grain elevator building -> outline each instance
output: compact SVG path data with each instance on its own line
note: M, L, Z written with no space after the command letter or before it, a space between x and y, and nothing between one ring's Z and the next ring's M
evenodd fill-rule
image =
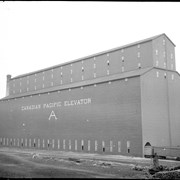
M160 146L176 147L180 146L180 74L176 71L175 58L175 45L164 33L157 36L117 48L109 50L52 67L14 77L7 75L7 92L6 97L0 100L0 146L23 148L45 149L61 151L69 151L93 153L115 154L135 156L144 156L144 147L147 142L154 146Z

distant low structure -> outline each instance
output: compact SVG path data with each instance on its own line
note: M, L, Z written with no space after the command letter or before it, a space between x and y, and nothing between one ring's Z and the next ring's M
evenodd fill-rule
M7 75L7 96L0 100L0 146L5 147L44 149L63 151L68 151L110 154L115 154L144 157L144 147L148 142L153 146L164 147L180 147L180 74L176 71L175 58L175 45L164 33L144 40L89 56L48 68L14 77Z

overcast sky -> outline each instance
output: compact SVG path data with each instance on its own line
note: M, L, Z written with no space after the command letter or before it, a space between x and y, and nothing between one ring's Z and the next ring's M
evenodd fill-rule
M5 96L6 82L6 75L11 74L13 78L18 75L34 71L52 66L103 51L121 46L157 35L164 33L173 41L176 46L175 52L176 54L176 70L180 73L180 25L179 21L180 13L180 2L71 2L53 1L42 2L22 1L16 2L0 2L0 63L0 98Z

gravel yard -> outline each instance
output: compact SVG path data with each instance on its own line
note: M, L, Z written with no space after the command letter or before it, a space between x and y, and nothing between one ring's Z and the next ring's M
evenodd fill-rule
M147 171L141 170L137 170L137 166L143 167L147 167L151 165L151 159L122 157L118 158L115 156L104 156L93 154L86 154L67 152L54 152L46 151L24 150L12 149L4 148L0 148L0 177L7 178L112 178L143 179L152 177ZM175 166L180 165L180 162L176 161L162 161L159 163L168 166Z

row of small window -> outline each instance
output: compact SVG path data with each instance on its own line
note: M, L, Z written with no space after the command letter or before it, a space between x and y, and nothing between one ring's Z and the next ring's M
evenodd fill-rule
M110 140L109 143L108 143L104 141L100 141L98 142L97 140L93 141L91 140L87 140L87 144L85 147L85 143L84 140L74 140L74 142L73 144L72 140L67 140L63 139L62 141L53 139L50 141L49 139L45 140L35 139L26 139L20 138L22 139L16 138L18 139L12 138L0 138L0 145L3 146L21 147L38 148L49 148L56 149L71 150L73 149L77 151L79 146L83 152L83 149L84 151L86 147L88 151L92 151L92 147L94 147L94 151L98 151L99 147L101 148L103 152L104 152L108 151L113 152L113 149L115 149L115 143L112 143L114 142ZM118 141L117 143L117 147L119 154L121 151L121 141ZM130 141L127 141L127 153L130 153ZM71 146L75 145L74 146L74 147ZM79 145L78 143L79 141Z
M141 66L141 63L138 63L138 67L140 70ZM82 82L84 80L84 76L82 74L81 78ZM107 75L110 75L110 71L108 69L107 71ZM122 70L123 73L125 70L124 65L121 70ZM63 85L63 81L61 78L60 83L62 85ZM45 88L45 84L42 84L42 88ZM37 86L34 86L34 90L37 90ZM72 79L71 77L70 82L73 83L73 78ZM51 82L51 86L54 86L54 84L55 83ZM19 89L19 93L23 92L22 91L22 89ZM26 89L27 93L29 90L28 86ZM94 73L94 78L96 78L96 73ZM17 93L15 92L17 91L13 90L13 94ZM21 88L22 84L20 81L20 86ZM15 88L15 84L13 84L14 89ZM47 87L49 87L48 85Z
M173 61L174 56L172 52L170 57ZM155 51L156 56L157 55L159 54L157 48ZM166 52L164 50L163 55L165 58L166 56Z
M113 82L109 81L108 80L108 84L111 84ZM128 78L123 79L127 82L128 80ZM81 85L80 89L84 89L83 85L82 87ZM98 84L94 84L94 87L98 86L96 85ZM71 91L71 88L67 89L70 91ZM14 95L15 94L15 90L13 90ZM49 95L51 93L48 92L47 94ZM20 94L22 92L20 88ZM60 93L60 91L56 91L59 93ZM32 96L33 95L29 96L32 97ZM35 87L36 87L36 86L35 85ZM28 91L28 88L27 89ZM36 91L36 88L35 89ZM40 97L40 94L39 95ZM23 96L23 98L24 98L24 97Z
M156 61L156 67L160 66L159 65L159 61ZM175 69L174 68L174 64L171 64L171 70ZM167 68L167 65L165 61L164 64L164 68Z
M63 73L61 71L60 76L63 77ZM43 82L45 79L44 75L42 78ZM107 61L108 66L111 64L109 63L111 62ZM82 72L84 72L84 67L82 67ZM73 74L73 70L71 69L70 73L71 71L71 74ZM94 73L94 79L96 77L96 73ZM51 79L53 79L53 74L51 74ZM37 82L37 80L35 77L34 82ZM29 80L25 81L28 83L26 84L29 84ZM96 64L94 64L94 68L96 68ZM109 74L109 70L107 70L107 74ZM22 85L21 81L20 83L20 87ZM15 84L13 84L13 87L15 87ZM124 59L122 56L123 60L124 62ZM26 77L29 78L29 76ZM22 80L21 77L20 80ZM15 83L15 78L14 81ZM82 77L83 77L83 76L82 75Z
M110 62L111 61L107 60L107 65L110 66ZM122 62L124 62L124 58L125 59L123 55L121 58ZM140 58L140 52L138 52L137 55L138 58ZM81 71L84 72L84 67L83 68L82 66ZM63 74L61 71L60 75L62 78ZM96 68L96 65L95 62L93 67ZM72 75L73 71L73 70L71 69L70 71ZM53 79L53 75L52 73L51 76L52 80ZM27 80L27 84L29 84L29 80ZM43 82L45 79L43 75L43 77ZM34 81L35 83L36 81L36 77ZM53 73L53 69L51 70L52 72ZM21 87L21 83L20 81L20 85ZM109 56L109 54L106 55ZM37 74L34 75L37 76ZM26 77L29 78L29 76ZM20 80L22 80L21 77ZM15 87L15 85L12 86ZM71 66L73 65L72 63ZM139 68L139 63L138 66ZM44 71L43 74L45 73ZM15 83L15 78L14 81ZM62 70L62 66L61 69ZM107 71L109 71L108 69ZM95 72L94 74L96 74ZM95 61L95 58L94 59ZM83 64L83 61L82 62ZM108 75L108 72L107 73Z
M156 75L158 78L160 73L158 71L157 70ZM174 80L174 74L172 74L171 77L172 80ZM164 72L164 78L168 77L167 76L166 72L165 74Z

